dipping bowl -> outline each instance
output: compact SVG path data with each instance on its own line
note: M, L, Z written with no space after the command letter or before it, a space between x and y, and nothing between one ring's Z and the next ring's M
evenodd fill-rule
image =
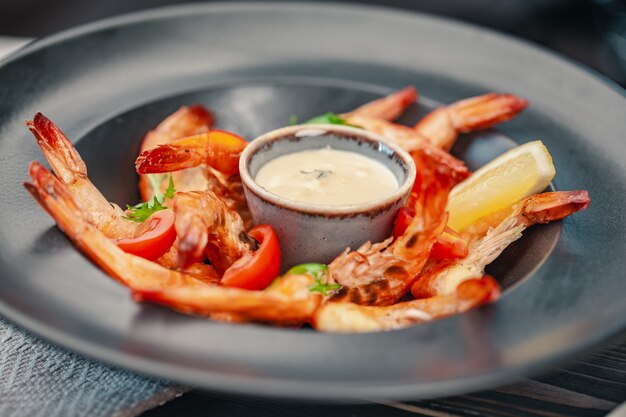
M357 128L338 125L296 125L274 130L255 139L243 151L239 164L240 173L249 207L255 224L268 224L273 227L279 239L282 255L281 267L282 271L301 263L311 262L328 263L347 248L355 249L367 241L378 242L390 237L398 210L406 203L415 179L415 165L409 154L397 146L387 142L380 136ZM299 151L321 149L328 147L337 150L356 152L380 162L390 169L398 181L399 187L385 198L352 205L333 206L304 203L282 197L270 192L256 183L255 178L261 167L274 158Z

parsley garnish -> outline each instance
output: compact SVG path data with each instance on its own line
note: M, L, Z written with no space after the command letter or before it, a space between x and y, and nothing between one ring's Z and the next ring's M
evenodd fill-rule
M295 266L288 271L287 274L293 273L294 274L308 274L313 276L316 282L308 288L312 292L318 292L325 296L330 292L334 291L343 287L339 284L331 284L322 282L323 277L327 274L328 268L326 265L317 263L308 263Z
M339 115L331 112L329 112L322 115L315 117L304 122L304 124L332 124L343 125L352 127L361 128L362 127L350 124L343 118Z
M173 179L173 177L171 173L169 176L169 181L168 186L165 193L165 198L173 199L175 193L175 189Z
M322 115L314 117L302 123L303 124L332 124L343 125L352 127L363 128L359 126L350 124L343 118L339 115L331 112L328 112ZM298 119L297 115L293 114L289 117L288 125L292 126L298 124Z
M169 183L164 195L160 190L160 184L166 174L162 175L158 175L148 174L148 179L152 188L154 196L152 202L146 202L137 204L133 206L127 204L127 216L124 216L125 219L137 222L142 222L149 218L153 213L169 208L163 204L166 198L173 198L175 191L172 175L169 175Z
M157 211L167 209L157 198L155 195L152 202L140 203L134 206L128 205L127 206L128 215L123 218L130 220L137 222L142 222L144 221Z

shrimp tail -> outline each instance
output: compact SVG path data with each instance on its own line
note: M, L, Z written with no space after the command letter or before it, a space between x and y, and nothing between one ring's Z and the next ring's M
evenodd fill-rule
M69 184L73 183L76 177L83 178L87 178L87 169L84 162L72 144L58 127L49 119L41 113L37 113L33 119L26 122L27 126L36 138L38 144L47 160L56 174L64 183Z
M153 149L142 152L136 161L135 166L137 173L142 174L169 172L195 167L202 164L206 164L224 174L229 175L237 174L239 157L247 143L244 139L232 134L218 130L212 130L207 132L175 141L171 143L159 146Z
M525 202L521 214L523 222L529 225L540 223L542 224L560 220L578 211L588 208L590 203L590 199L587 191L583 190L569 191L548 192L529 197Z
M141 152L154 148L160 145L171 143L172 141L198 134L208 131L214 125L214 117L212 113L202 105L196 104L182 107L166 118L153 129L146 134L141 145Z
M408 106L416 102L417 98L417 92L413 86L409 86L379 99L374 100L365 104L350 112L342 115L345 118L356 116L369 117L391 121L396 119L401 116Z
M414 126L415 130L430 140L432 144L446 150L451 148L459 134L488 128L502 122L510 120L526 108L528 103L525 99L509 94L502 94L491 93L483 95L465 99L444 107L439 108L429 113Z
M511 119L526 108L528 104L527 100L511 94L502 94L491 93L463 100L462 100L450 106L451 118L454 126L459 133L465 133L488 128Z
M203 147L197 144L191 143L180 144L172 143L174 144L160 145L155 148L142 152L136 160L135 165L137 173L142 174L147 174L168 172L172 172L201 165L204 161L204 156Z

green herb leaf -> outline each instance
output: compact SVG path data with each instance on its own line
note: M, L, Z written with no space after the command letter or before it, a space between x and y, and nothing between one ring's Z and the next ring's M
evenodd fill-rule
M360 126L350 124L343 118L339 115L331 112L329 112L322 115L313 118L308 120L303 124L332 124L343 125L352 127L361 128Z
M176 191L174 186L173 177L171 173L170 173L169 177L169 181L168 186L165 193L165 198L173 199L175 192Z
M160 190L161 184L167 174L160 175L148 174L147 177L152 188L154 197L152 202L139 203L133 206L127 205L128 215L123 218L137 222L142 222L149 218L153 213L169 208L163 204L166 198L173 198L175 191L172 174L169 174L169 183L164 195Z
M315 279L315 283L308 288L312 292L318 292L325 296L330 292L334 291L343 287L339 284L333 284L323 283L322 280L328 271L328 267L326 265L317 263L308 263L295 266L288 271L287 274L307 274L312 275Z
M293 114L291 114L289 118L289 120L288 125L293 126L298 124L298 119L297 115Z
M316 278L321 278L328 271L328 267L326 265L318 263L306 263L295 266L288 270L287 274L309 274Z
M332 124L347 125L347 121L335 113L329 112L324 114L310 119L304 122L304 124Z
M161 210L168 209L154 196L152 203L148 202L138 204L133 206L127 205L128 215L123 218L130 220L141 223L150 217L154 213Z
M309 289L310 292L316 292L320 293L325 296L327 296L329 292L331 292L339 289L343 286L339 284L326 284L322 283L320 278L317 278L315 284L310 286Z

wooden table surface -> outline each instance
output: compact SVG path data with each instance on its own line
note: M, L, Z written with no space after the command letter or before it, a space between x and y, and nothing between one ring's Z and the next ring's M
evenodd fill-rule
M141 415L147 417L183 416L187 417L214 416L249 417L265 416L294 417L382 417L422 416L435 417L604 417L626 400L626 331L609 345L570 362L567 366L551 369L541 376L521 380L514 384L490 390L465 395L418 402L392 402L357 405L328 405L299 403L243 397L193 390L174 400Z

